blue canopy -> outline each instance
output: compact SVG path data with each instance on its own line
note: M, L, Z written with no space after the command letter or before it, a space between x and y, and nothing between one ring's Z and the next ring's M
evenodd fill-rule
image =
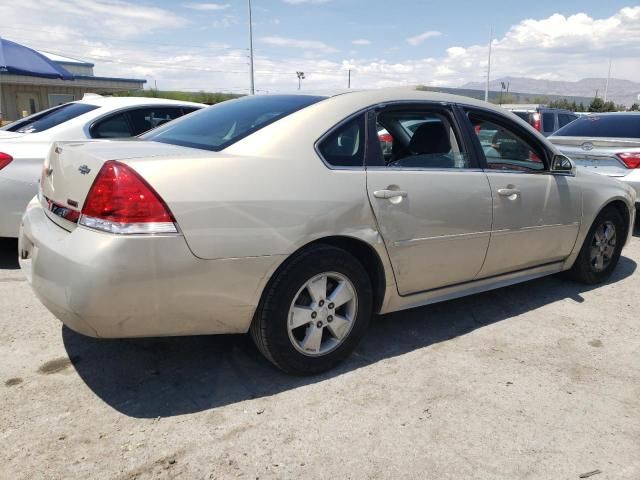
M0 72L4 72L19 75L47 78L55 78L65 80L73 80L74 76L69 72L57 64L36 51L24 46L8 40L0 38Z

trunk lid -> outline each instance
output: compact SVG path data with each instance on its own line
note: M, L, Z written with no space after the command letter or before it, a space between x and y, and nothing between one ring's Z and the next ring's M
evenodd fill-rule
M65 229L70 231L74 229L88 193L103 164L109 160L124 160L133 158L183 155L189 149L161 143L135 140L114 141L104 140L69 142L54 142L44 163L40 181L40 199L50 219Z
M573 159L578 167L589 169L597 173L615 177L622 177L632 172L616 154L634 152L640 152L640 139L612 138L597 138L553 136L548 138L562 153Z

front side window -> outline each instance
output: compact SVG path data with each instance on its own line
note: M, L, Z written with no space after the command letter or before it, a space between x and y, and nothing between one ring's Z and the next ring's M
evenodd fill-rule
M324 99L326 97L305 95L261 95L244 97L238 99L225 101L183 117L175 121L159 127L141 136L142 139L182 146L207 150L220 151L264 127L289 115Z
M359 115L358 117L347 122L339 126L319 143L318 149L325 161L332 166L339 167L362 167L364 164L365 126L364 115Z
M469 166L468 157L462 152L460 144L449 115L443 112L428 111L422 110L390 109L379 113L377 119L378 135L385 163L388 167L407 168L465 168Z
M480 143L486 159L488 169L501 170L536 171L541 171L545 169L542 154L537 147L522 139L516 131L495 122L481 115L470 113L469 118Z
M123 138L133 136L127 119L126 113L123 112L109 117L97 123L91 127L90 133L92 138Z
M69 103L38 113L12 123L2 129L5 130L20 133L32 133L41 132L47 130L98 108L98 106L82 103Z

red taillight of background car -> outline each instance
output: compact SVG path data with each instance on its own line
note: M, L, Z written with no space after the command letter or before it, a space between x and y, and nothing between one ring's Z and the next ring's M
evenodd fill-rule
M146 234L177 233L174 217L165 203L148 183L132 168L122 163L115 161L107 161L103 165L94 182L86 198L79 223L87 227L118 234Z
M383 134L379 134L379 141L384 142L392 143L393 141L393 137L388 133L381 133Z
M632 169L640 168L640 152L633 152L629 153L620 153L615 155L625 164L627 168Z
M10 155L2 152L0 152L0 170L1 170L9 164L13 159L14 158Z
M538 113L533 113L531 118L532 120L531 125L532 123L533 128L540 132L541 130L541 115Z

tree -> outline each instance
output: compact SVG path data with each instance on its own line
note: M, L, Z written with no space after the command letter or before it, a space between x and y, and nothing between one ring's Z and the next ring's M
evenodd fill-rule
M640 111L640 104L636 103L635 103L630 107L630 111Z
M585 112L586 110L585 106L583 102L580 102L579 106L578 104L578 109L575 111L581 112Z
M599 97L595 97L589 106L588 112L604 112L605 110L605 105L604 101L600 98Z

